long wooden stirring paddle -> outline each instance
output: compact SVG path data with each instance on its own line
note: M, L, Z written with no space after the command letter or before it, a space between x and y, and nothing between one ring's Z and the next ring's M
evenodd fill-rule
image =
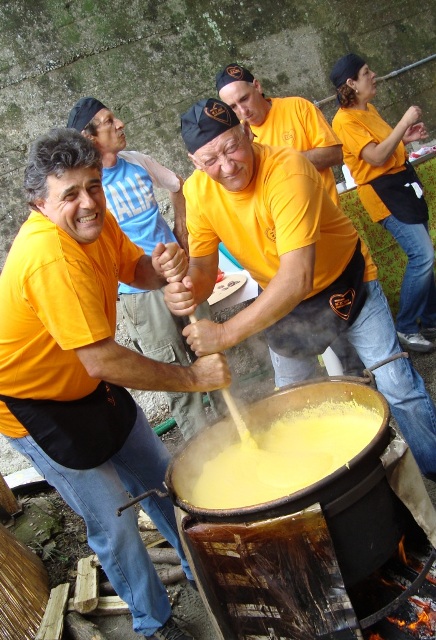
M254 444L257 446L248 429L230 392L225 388L221 389L223 397L228 409L231 416L237 428L240 437L242 442L250 440ZM194 314L190 314L189 319L191 323L196 323L197 319Z

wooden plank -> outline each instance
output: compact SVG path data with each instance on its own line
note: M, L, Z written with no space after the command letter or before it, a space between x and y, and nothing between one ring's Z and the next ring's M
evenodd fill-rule
M127 604L118 596L103 596L98 598L98 603L96 608L92 611L92 615L117 615L122 614L129 613L129 609ZM75 610L74 605L74 598L70 598L68 602L68 612L71 612Z
M97 556L94 554L86 558L83 558L78 561L77 575L74 596L74 609L78 612L82 614L90 613L97 607L99 596L97 567L99 563Z
M100 597L98 601L98 605L93 614L98 615L117 615L122 614L129 613L129 609L127 604L123 600L117 596L107 596L105 597Z
M67 582L59 585L51 590L47 606L38 631L34 640L61 640L63 631L64 621L64 616L67 606L70 586Z

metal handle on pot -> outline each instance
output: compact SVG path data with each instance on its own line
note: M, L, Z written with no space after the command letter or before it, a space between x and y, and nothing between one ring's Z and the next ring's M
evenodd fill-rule
M138 496L134 498L117 509L117 516L121 516L122 512L128 508L134 505L144 499L154 494L161 498L170 497L168 492L163 492L157 489L151 489Z
M375 385L375 377L372 373L374 370L397 359L402 358L409 359L409 353L405 352L399 352L375 364L368 368L364 368L362 377L352 376L332 376L343 381L357 382L361 382L364 384L371 384Z

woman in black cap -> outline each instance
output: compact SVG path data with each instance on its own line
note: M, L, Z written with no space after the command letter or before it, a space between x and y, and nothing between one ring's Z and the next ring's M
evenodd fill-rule
M436 338L436 291L433 267L434 261L434 250L428 231L428 211L419 179L407 159L405 144L425 138L427 134L424 124L420 122L421 110L418 106L411 106L393 129L389 126L370 102L376 94L375 73L370 70L365 60L351 52L338 60L331 71L330 78L337 89L337 97L340 107L332 122L333 129L343 144L344 160L356 184L359 196L372 220L382 225L397 241L409 258L401 287L399 309L396 321L397 334L402 345L416 351L427 352L433 349L432 339Z

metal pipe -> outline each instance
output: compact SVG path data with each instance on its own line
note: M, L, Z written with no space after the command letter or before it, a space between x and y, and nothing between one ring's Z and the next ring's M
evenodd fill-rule
M393 71L386 75L378 78L376 78L376 82L383 81L395 77L400 74L430 61L436 59L436 54L432 54L432 55L408 65L401 68L397 70ZM326 98L322 99L318 101L314 99L313 103L318 107L323 104L336 100L337 95L333 95Z

